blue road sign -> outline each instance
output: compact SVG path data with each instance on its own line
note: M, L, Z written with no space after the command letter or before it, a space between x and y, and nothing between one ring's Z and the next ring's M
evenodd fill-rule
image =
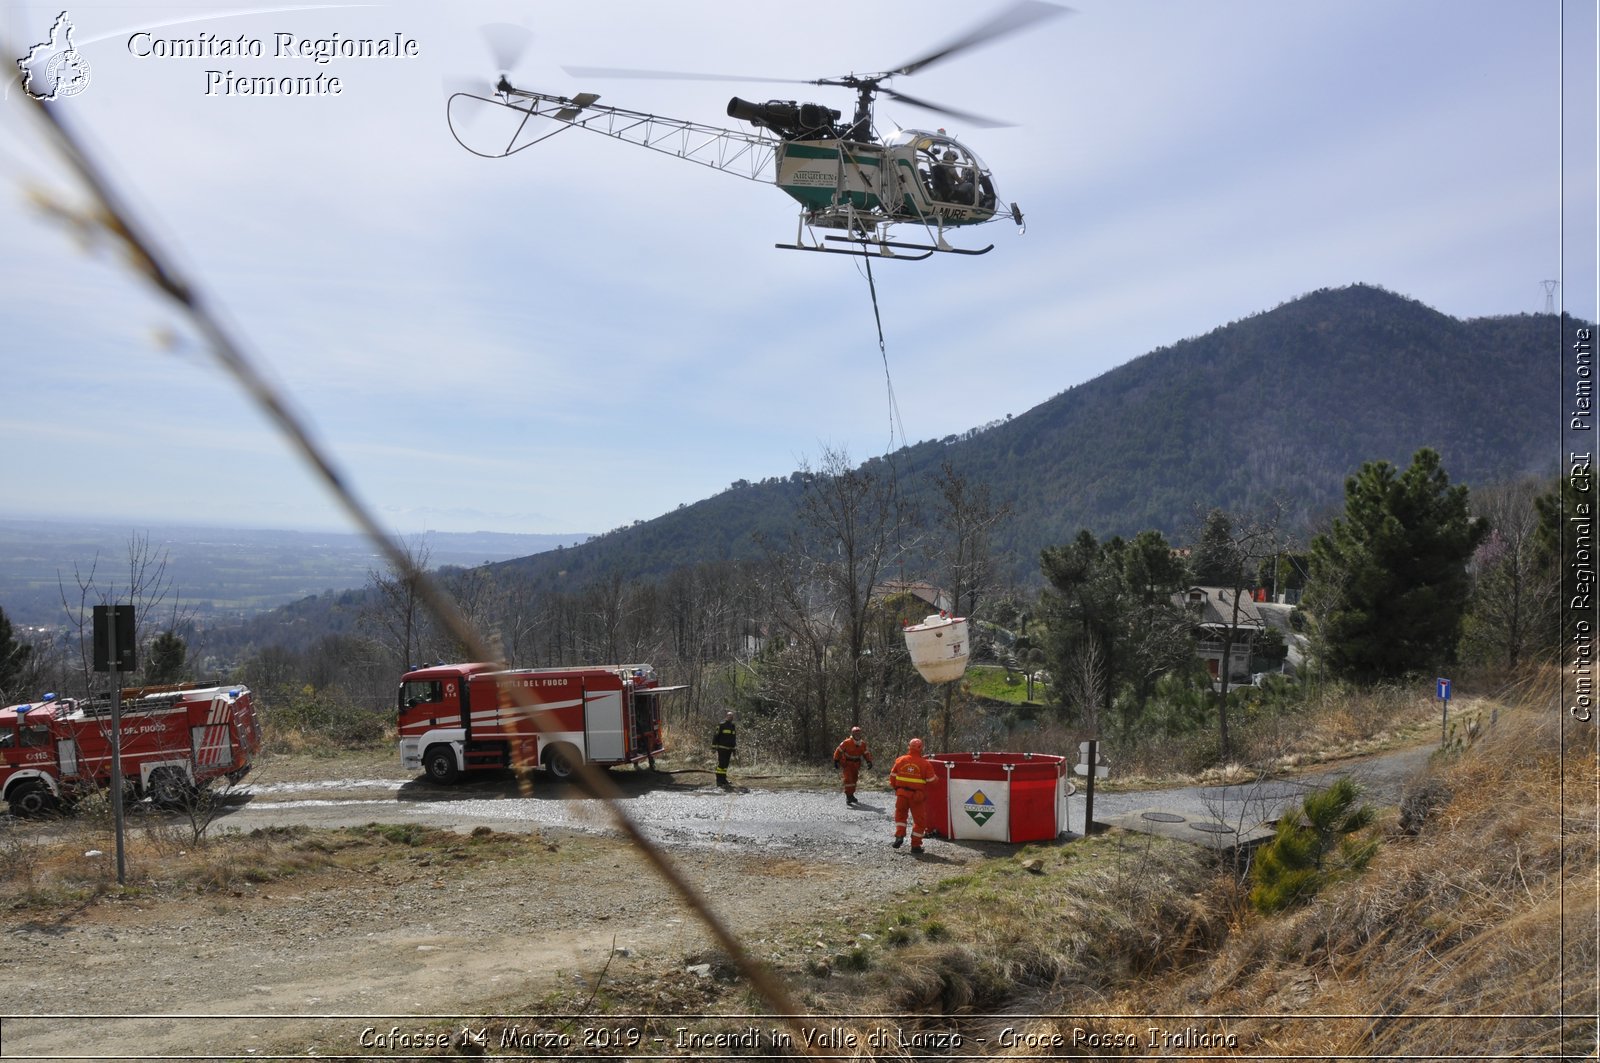
M1437 689L1437 698L1442 701L1446 701L1450 700L1451 694L1451 679L1441 677L1436 679Z

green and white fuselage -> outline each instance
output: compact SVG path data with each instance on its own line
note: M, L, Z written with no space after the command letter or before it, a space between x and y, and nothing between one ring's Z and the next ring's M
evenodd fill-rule
M901 130L879 144L838 139L784 140L776 145L776 185L802 205L815 223L827 225L830 219L845 218L849 213L875 215L892 222L924 223L940 228L984 223L995 218L998 201L990 173L973 152L945 134L918 130Z
M487 157L508 157L568 129L580 128L753 181L773 184L801 204L800 229L794 244L777 244L781 248L916 259L938 252L979 255L993 248L965 249L950 246L944 231L1006 217L1023 226L1019 207L999 201L990 171L973 152L941 131L901 130L881 140L855 139L849 132L868 128L866 121L780 134L761 127L747 132L603 105L592 92L570 98L515 88L502 79L493 96L461 92L451 97L452 131L466 150ZM464 138L454 119L454 109L480 106L509 112L513 123L493 142L478 146ZM921 226L920 242L905 242L890 235L895 225ZM777 105L750 105L736 99L734 103L767 114ZM810 229L829 230L838 235L806 236ZM783 103L780 114L796 113L793 103Z

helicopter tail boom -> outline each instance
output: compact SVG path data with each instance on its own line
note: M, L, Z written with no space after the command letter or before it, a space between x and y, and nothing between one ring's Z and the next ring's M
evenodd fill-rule
M447 114L458 143L475 154L495 158L508 157L569 128L580 128L759 182L773 181L777 141L765 134L740 131L598 104L599 94L584 91L570 98L516 88L502 77L493 97L461 92L452 96ZM456 104L461 101L516 112L521 117L504 143L486 151L469 145L453 117Z

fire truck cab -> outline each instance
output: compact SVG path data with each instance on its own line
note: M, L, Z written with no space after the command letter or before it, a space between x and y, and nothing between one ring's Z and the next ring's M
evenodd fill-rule
M397 703L399 750L403 768L422 771L431 782L450 783L471 771L542 768L558 778L568 778L583 762L603 766L649 763L665 749L660 696L681 687L662 687L650 665L637 665L505 670L488 663L462 663L416 669L402 676Z

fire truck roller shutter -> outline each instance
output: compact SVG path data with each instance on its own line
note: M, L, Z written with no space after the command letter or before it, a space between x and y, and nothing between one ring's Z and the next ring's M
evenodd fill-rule
M584 709L585 741L589 759L603 763L617 762L625 759L624 691L619 689L594 692L586 690L584 696Z

